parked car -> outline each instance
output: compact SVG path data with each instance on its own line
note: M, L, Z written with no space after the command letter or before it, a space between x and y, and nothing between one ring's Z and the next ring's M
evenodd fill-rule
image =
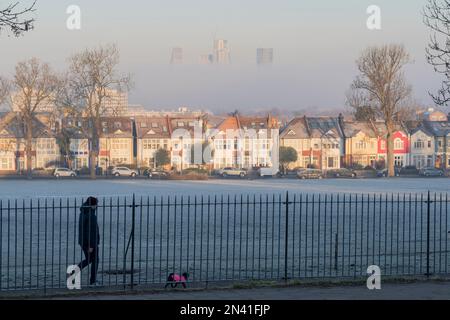
M279 170L275 168L269 167L265 168L259 168L257 172L259 177L278 177L281 175Z
M295 168L286 170L286 172L283 172L282 175L285 176L289 177L290 176L297 176L298 171L303 169L305 168L297 167Z
M402 168L401 168L400 172L400 176L411 175L417 175L419 174L419 170L414 166L406 166Z
M56 168L54 171L53 175L58 178L61 177L76 177L77 175L75 171L65 168Z
M300 179L323 179L323 173L321 170L313 169L305 169L303 170L299 170L297 174L297 177Z
M377 171L377 176L380 177L388 177L388 169L385 169ZM400 176L400 173L402 168L396 167L394 168L395 172L395 176L398 177Z
M426 167L428 168L424 168L419 171L419 174L422 176L430 177L431 176L444 176L444 172L442 170L432 167Z
M117 177L123 176L128 177L134 177L138 176L138 171L125 167L114 167L111 172L111 174Z
M159 169L148 169L146 170L145 170L143 175L151 179L157 178L161 179L162 178L166 178L169 176L169 172Z
M335 169L327 171L328 176L338 178L355 178L357 175L355 171L345 168L341 168L339 169Z
M246 170L228 167L226 167L228 168L224 168L218 171L218 174L223 177L234 176L238 176L242 178L246 177L247 176L247 172L245 171Z

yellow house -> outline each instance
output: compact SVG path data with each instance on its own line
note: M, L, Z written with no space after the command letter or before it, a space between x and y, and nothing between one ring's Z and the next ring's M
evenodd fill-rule
M343 129L345 136L345 151L344 164L348 167L355 165L360 165L364 167L369 166L375 167L376 163L378 160L378 139L379 135L378 130L375 124L371 122L363 122L345 121L343 124Z

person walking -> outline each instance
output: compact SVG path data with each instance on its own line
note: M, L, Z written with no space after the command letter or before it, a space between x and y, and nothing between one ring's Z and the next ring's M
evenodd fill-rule
M94 285L97 284L97 274L99 262L99 252L98 248L100 241L99 227L98 226L96 212L98 203L98 199L90 196L83 204L80 209L79 222L79 235L78 242L82 249L85 257L86 258L77 265L82 270L87 266L91 265L90 276L90 285Z

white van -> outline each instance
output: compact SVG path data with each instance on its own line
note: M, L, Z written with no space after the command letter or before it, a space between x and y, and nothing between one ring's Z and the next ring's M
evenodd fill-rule
M276 177L280 176L280 172L278 169L270 167L267 167L263 168L259 168L258 171L258 176L263 177Z

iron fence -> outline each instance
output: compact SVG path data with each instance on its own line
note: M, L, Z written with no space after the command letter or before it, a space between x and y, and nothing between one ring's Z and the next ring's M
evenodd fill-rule
M379 265L383 275L396 276L435 275L449 275L449 249L450 235L448 194L367 195L351 194L285 194L259 195L178 197L139 197L101 198L97 211L100 234L98 279L103 286L161 285L165 283L169 274L189 272L190 283L232 282L258 280L283 280L291 279L364 277L369 265ZM84 257L77 240L78 218L83 199L0 200L0 291L66 288L66 274L68 266L76 264ZM83 286L88 286L89 269L82 272Z

